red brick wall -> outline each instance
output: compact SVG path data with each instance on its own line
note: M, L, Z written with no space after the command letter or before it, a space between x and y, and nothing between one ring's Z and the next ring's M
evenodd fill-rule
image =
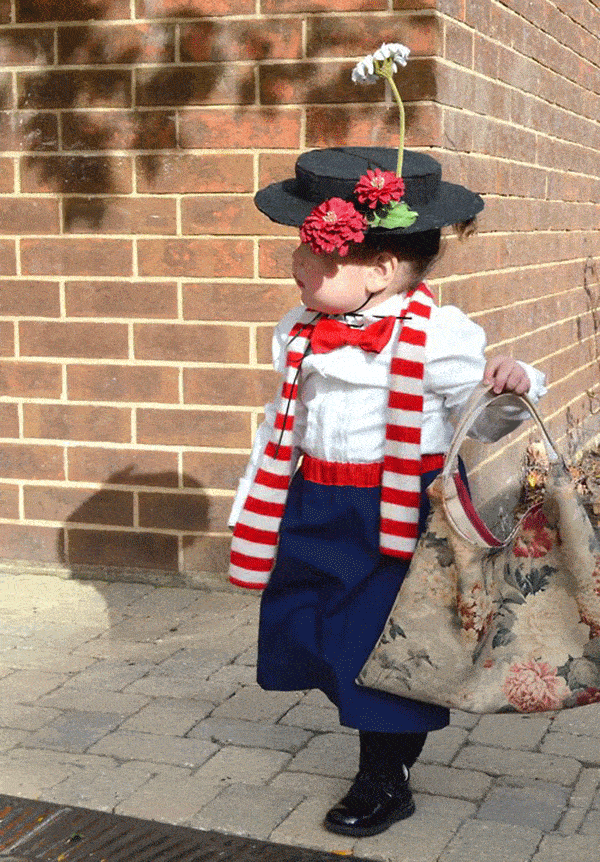
M450 239L435 282L443 302L456 302L486 327L492 342L546 369L552 382L546 408L559 435L590 411L584 391L597 385L597 357L598 153L600 12L592 0L509 0L236 0L0 0L0 335L0 559L111 576L111 567L193 573L224 571L229 537L224 525L235 485L275 380L268 363L271 325L296 299L288 277L293 232L273 225L253 210L252 195L261 184L288 175L299 152L315 145L395 143L396 113L382 86L355 87L348 76L355 61L385 40L408 43L413 55L397 80L407 107L408 146L434 149L449 175L487 195L480 235L463 246Z

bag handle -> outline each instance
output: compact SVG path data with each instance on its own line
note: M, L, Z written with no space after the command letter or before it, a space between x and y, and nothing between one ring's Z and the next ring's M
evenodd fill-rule
M445 457L444 465L441 475L444 509L452 527L466 540L480 547L488 548L492 544L482 536L481 526L485 527L481 521L479 530L473 523L473 516L469 517L465 512L456 487L454 476L457 470L457 459L460 448L472 426L482 412L494 401L500 398L510 397L514 402L515 398L535 421L542 435L549 459L551 463L564 462L546 428L535 406L527 396L513 393L494 393L489 385L480 383L475 388L464 408ZM508 538L501 542L497 539L493 544L502 545L508 543L518 528L517 524Z

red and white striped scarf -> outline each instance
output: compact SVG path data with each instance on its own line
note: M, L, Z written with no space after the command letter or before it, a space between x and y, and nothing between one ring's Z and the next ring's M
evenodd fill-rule
M410 560L417 542L420 496L421 456L421 433L423 402L423 381L427 325L434 299L426 284L421 284L411 295L392 359L381 498L380 546L382 553ZM316 318L314 312L306 311L290 331L285 377L280 396L273 438L268 442L258 470L233 534L230 569L230 579L233 584L250 588L262 588L266 585L275 559L280 523L284 512L291 475L292 463L294 417L298 391L299 368L309 344Z

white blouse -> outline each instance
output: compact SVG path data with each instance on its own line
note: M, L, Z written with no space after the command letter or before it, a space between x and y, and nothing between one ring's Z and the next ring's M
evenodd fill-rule
M307 354L302 363L299 392L294 429L294 442L298 450L323 460L347 463L369 463L383 460L384 454L388 393L391 359L401 321L398 320L391 338L380 354L368 353L357 347L347 346L323 354ZM424 398L421 444L422 454L445 452L453 435L453 425L474 387L482 380L485 363L484 351L486 340L485 331L454 306L433 306L427 334L425 367L423 384ZM480 417L468 436L491 443L513 430L529 414L523 413L506 398L496 407L493 403ZM229 521L230 526L235 525L253 481L263 451L272 434L277 410L277 401L265 406L265 420L258 429L247 470L240 481ZM286 345L290 330L306 309L301 305L287 313L274 330L273 340L273 363L276 370L284 374L286 362ZM360 318L345 318L348 323L364 322L365 326L384 316L401 316L409 301L405 295L397 295L361 313ZM528 395L535 403L546 392L544 374L524 363L520 363L527 373L531 384Z

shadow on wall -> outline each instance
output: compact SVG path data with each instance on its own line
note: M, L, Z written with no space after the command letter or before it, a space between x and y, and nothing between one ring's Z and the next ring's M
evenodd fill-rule
M36 173L40 186L64 195L65 230L83 220L92 229L101 227L107 201L100 197L67 197L71 195L106 195L119 192L118 162L97 152L126 149L148 152L139 162L149 184L160 170L162 157L155 150L185 149L186 141L177 137L176 110L187 106L236 105L239 113L258 110L267 122L280 103L290 103L290 90L307 105L324 106L317 119L321 139L338 143L350 128L350 114L357 108L344 109L343 102L360 102L363 119L375 113L381 118L381 107L368 102L382 102L383 86L361 88L359 95L349 79L350 65L323 79L324 64L263 62L277 60L277 41L286 42L288 21L280 22L278 32L265 31L264 22L207 19L212 14L210 0L172 0L161 3L166 21L99 28L94 22L115 16L119 2L124 5L123 18L129 15L129 3L122 0L16 0L16 24L73 23L58 30L58 68L54 68L54 35L51 29L37 31L34 49L30 29L4 28L0 37L18 54L41 63L40 69L17 73L17 117L11 121L19 128L20 146L31 153L25 164ZM309 48L311 59L331 56L335 62L336 48L342 41L345 53L355 48L357 57L365 53L365 30L353 31L347 23L340 33L325 16L314 21ZM434 94L433 74L428 60L420 60L397 80L401 90L408 88L407 98L432 99ZM152 0L137 0L139 16L152 18ZM386 112L385 124L396 128L395 111ZM3 109L9 108L12 96L8 87L3 95ZM132 108L132 68L137 68L134 99ZM257 101L256 67L260 78L260 105ZM176 24L181 26L179 50L176 45ZM63 153L52 156L61 140ZM326 109L333 104L337 109L333 114ZM411 124L410 108L407 112L407 126ZM232 66L230 60L247 61ZM89 108L107 109L92 113Z
M94 578L98 573L98 567L123 571L143 570L175 574L183 568L181 562L183 552L195 543L197 534L205 533L209 528L209 500L199 483L188 474L183 477L185 490L169 492L163 489L178 489L178 474L171 472L147 474L136 473L133 465L109 476L105 487L90 496L67 518L57 540L57 555L61 563L70 568L74 577L80 577L85 567L95 567Z

